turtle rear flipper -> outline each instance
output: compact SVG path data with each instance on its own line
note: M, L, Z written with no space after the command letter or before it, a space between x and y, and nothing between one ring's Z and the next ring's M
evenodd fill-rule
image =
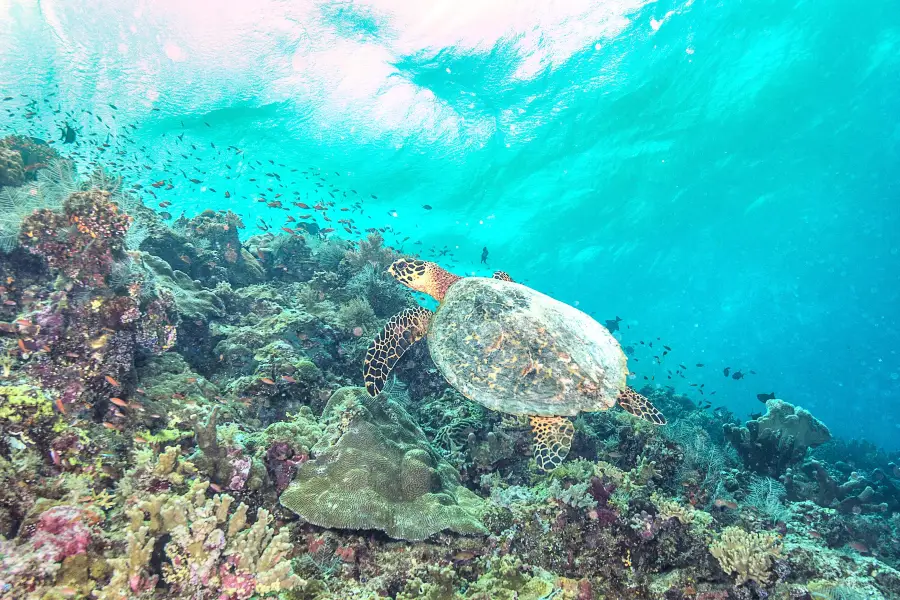
M545 471L550 471L561 465L569 452L574 434L574 426L570 420L564 417L554 416L550 417L532 416L530 421L534 437L534 456L539 468Z
M629 387L620 393L618 399L618 403L626 412L657 425L665 425L667 421L664 416L648 399Z
M384 328L373 341L367 351L364 364L364 379L366 388L370 395L377 396L383 388L391 371L397 362L411 345L424 337L427 331L429 322L433 313L423 307L407 308L390 318Z

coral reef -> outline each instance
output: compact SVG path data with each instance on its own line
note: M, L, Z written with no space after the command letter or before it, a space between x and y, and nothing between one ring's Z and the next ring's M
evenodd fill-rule
M710 547L710 552L718 561L723 570L734 575L737 584L740 585L750 580L764 584L769 581L772 562L781 554L781 547L773 533L750 533L739 527L729 527L724 529L719 538Z
M805 410L778 399L767 401L767 412L757 419L749 421L742 427L726 424L724 429L726 437L734 446L746 464L757 472L776 477L784 473L785 469L803 459L808 449L826 443L832 438L828 428Z
M900 457L866 443L836 439L808 412L779 400L768 401L766 414L741 425L727 409L703 410L693 398L659 386L639 390L664 410L671 424L657 429L616 410L578 415L570 458L549 474L534 468L528 421L490 411L447 386L422 346L411 347L383 394L373 399L360 387L362 360L370 340L391 315L416 301L384 271L400 255L374 227L363 238L350 219L335 219L353 239L339 239L311 221L294 220L277 232L263 219L249 236L240 215L229 210L178 216L143 206L150 198L163 209L171 181L129 182L100 168L62 160L51 146L34 138L10 136L0 142L0 366L0 599L189 600L384 598L441 600L630 598L634 600L900 598ZM282 202L267 196L259 199L278 211ZM304 205L323 215L332 205Z
M382 530L392 537L408 540L421 540L445 529L464 534L486 533L478 514L483 511L480 499L460 484L458 473L433 450L418 427L398 404L389 398L371 399L363 388L342 388L333 395L323 413L324 436L312 449L312 458L299 468L295 480L280 498L280 503L311 523L327 527Z

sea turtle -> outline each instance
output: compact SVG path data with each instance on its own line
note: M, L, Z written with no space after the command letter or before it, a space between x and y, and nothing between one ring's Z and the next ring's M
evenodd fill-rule
M430 295L440 303L435 313L423 307L408 308L392 317L370 345L365 358L364 378L367 391L375 397L382 389L392 368L412 344L426 336L431 357L446 380L466 397L496 411L529 417L535 440L534 455L539 467L547 471L560 465L568 453L575 428L568 418L581 412L604 411L618 403L625 411L658 425L665 424L665 418L651 402L626 385L626 357L616 339L603 326L583 312L514 281L504 272L497 271L492 278L456 276L433 263L399 258L387 271L405 286Z

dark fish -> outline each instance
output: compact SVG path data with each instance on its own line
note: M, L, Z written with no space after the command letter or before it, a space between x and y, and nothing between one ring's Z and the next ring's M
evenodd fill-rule
M730 371L730 367L726 367L723 371L724 376L727 377L729 376Z
M696 367L703 367L704 365L704 363L698 363L697 362Z
M77 137L77 132L66 122L61 130L62 135L60 139L66 144L70 144L75 142Z
M619 324L622 320L620 317L616 316L614 320L606 320L605 323L606 327L611 333L619 330Z
M759 401L765 403L769 400L775 399L776 397L775 393L773 392L771 393L763 393L757 394L757 397Z
M432 210L432 206L427 204L426 204L422 206L423 209L428 210Z
M741 380L744 376L744 374L740 371L736 371L731 375L732 379L737 380Z

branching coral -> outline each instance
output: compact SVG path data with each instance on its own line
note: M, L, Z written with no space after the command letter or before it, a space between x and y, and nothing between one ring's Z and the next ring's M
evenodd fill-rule
M265 510L260 508L253 524L248 526L246 505L240 504L232 511L233 498L225 493L207 498L208 481L194 481L185 495L155 494L140 500L128 510L129 524L126 530L125 555L109 560L114 572L110 582L99 594L100 600L116 600L129 596L122 593L128 589L136 596L157 586L158 574L151 573L149 557L158 540L166 536L169 540L165 545L166 562L162 569L162 578L173 597L189 597L195 600L245 600L256 594L300 589L306 583L293 573L289 557L291 549L286 528L276 531L272 526L273 517Z
M775 534L767 532L755 533L750 533L739 527L727 527L716 541L711 544L709 548L710 552L718 561L723 570L734 576L736 584L740 585L751 580L761 584L766 584L769 580L772 561L780 555L782 546Z

